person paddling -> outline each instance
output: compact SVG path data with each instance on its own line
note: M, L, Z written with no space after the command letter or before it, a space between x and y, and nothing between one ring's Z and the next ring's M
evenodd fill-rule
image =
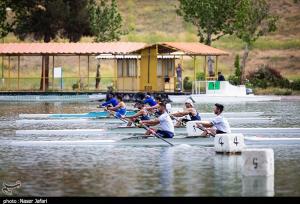
M153 106L147 107L146 106L146 110L150 112L151 113L152 113L158 117L159 116L158 111L157 111L159 107L159 103L162 102L163 102L162 97L158 96L157 97L156 95L155 100L157 104ZM170 112L172 108L171 109L171 105L170 103L166 103L167 112L169 113Z
M112 107L116 107L118 104L119 103L117 99L116 99L114 94L113 93L109 93L108 96L108 100L104 103L100 104L102 105L97 107L103 107L101 108L106 107L110 107L108 106Z
M141 121L141 124L148 126L154 126L159 125L159 129L150 128L152 129L147 131L145 134L145 135L149 135L151 134L151 130L158 134L160 136L164 138L173 138L174 136L174 125L168 113L167 114L166 103L162 102L160 102L159 105L159 111L161 114L158 118L151 120L149 120Z
M157 105L157 103L153 98L152 96L151 98L151 96L147 94L145 97L145 100L142 102L145 104L149 104L150 107L152 107L156 105Z
M201 136L207 136L211 135L215 136L217 134L222 134L231 133L230 125L229 124L226 118L223 117L222 113L224 109L224 107L222 104L216 103L213 110L215 115L217 116L210 121L201 121L198 123L196 123L196 127L201 128L201 126L204 126L204 130Z
M136 114L132 116L127 117L123 117L124 119L128 119L130 121L127 124L128 127L132 125L132 123L136 121L138 119L143 120L141 121L146 120L150 120L150 117L148 112L145 108L145 104L142 102L136 102L134 106L134 108L138 108L139 111Z
M177 127L181 126L189 121L200 121L201 119L200 115L194 107L194 105L191 99L187 99L185 102L185 107L186 109L184 111L171 114L170 114L172 119L172 117L177 117L190 116L190 119L185 118L177 120L178 121L175 126Z
M119 95L118 97L117 95L117 100L118 104L114 107L107 107L108 112L109 111L111 111L115 112L115 117L120 118L121 118L126 115L126 105L123 100L123 97Z
M154 115L157 111L159 107L159 103L162 102L162 98L160 96L156 96L155 99L156 104L152 106L148 107L145 107L145 109L151 113L154 113Z

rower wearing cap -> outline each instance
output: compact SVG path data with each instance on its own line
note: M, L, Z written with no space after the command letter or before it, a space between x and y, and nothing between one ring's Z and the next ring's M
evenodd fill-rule
M107 101L99 106L97 107L106 107L110 106L115 107L117 106L119 102L118 101L115 97L115 95L113 93L109 93L108 96L108 101Z
M226 118L223 117L222 113L224 109L224 106L218 103L216 103L213 110L216 115L217 116L210 121L198 121L200 122L195 125L199 128L202 124L206 129L203 132L201 136L207 136L211 135L222 134L231 133L230 125L229 124Z
M150 130L154 131L160 136L164 138L173 138L174 136L174 126L172 121L166 109L166 103L162 102L160 102L159 105L159 112L162 114L157 118L152 120L142 121L140 122L143 124L147 126L155 126L159 124L159 129L153 129L153 128ZM150 135L152 131L148 130L147 130L146 135Z
M201 120L201 118L199 114L195 108L194 109L194 105L191 99L187 99L185 102L185 108L186 108L183 112L179 112L171 114L171 117L181 117L189 115L190 117L190 119L185 119L187 118L181 119L180 118L175 126L177 126L175 127L181 126L182 123L185 123L189 121L196 121Z
M143 102L136 102L134 106L134 108L138 108L139 110L135 115L128 117L123 117L123 118L131 120L127 123L127 126L131 126L133 124L131 123L137 120L137 119L144 120L150 120L150 118L148 112L145 108L145 106Z
M118 104L114 107L108 107L107 109L111 111L115 111L115 117L120 118L124 116L125 116L126 112L126 105L123 100L123 97L119 95L118 97L117 95L117 100Z

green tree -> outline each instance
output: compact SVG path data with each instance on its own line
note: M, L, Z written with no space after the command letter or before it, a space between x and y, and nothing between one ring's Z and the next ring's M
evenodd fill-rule
M182 16L186 22L191 23L196 27L199 38L199 42L203 43L207 45L211 46L212 42L217 40L223 36L227 34L233 34L233 20L237 3L240 0L179 0L180 4L177 10L178 15ZM208 65L209 73L212 74L214 73L211 56L208 56Z
M94 5L91 7L90 14L90 24L92 32L95 37L94 41L99 42L107 42L111 41L120 40L120 36L125 33L121 30L122 26L122 18L118 10L117 5L115 0L111 0L111 5L107 5L106 1L105 0L101 0L100 4L98 5Z
M186 22L191 23L197 28L197 33L199 37L199 42L204 43L207 45L211 45L212 41L218 40L221 37L227 34L232 34L232 20L234 16L237 0L179 0L180 4L177 10L178 14L183 17Z
M234 63L235 71L234 70L234 75L230 75L228 79L229 82L234 85L240 85L241 79L240 80L241 76L240 63L240 59L239 55L236 55Z
M79 41L81 36L90 32L89 21L89 3L94 1L86 0L79 0L75 1L71 0L41 0L19 1L10 0L9 5L8 5L13 11L15 15L14 22L14 26L13 30L16 36L23 40L27 38L32 38L35 40L41 40L46 43L47 43L59 36L64 38L68 38L71 42ZM42 90L48 90L49 78L49 56L45 55L43 58L43 63L45 67L45 72L42 71L41 77L40 88ZM44 87L42 78L45 77L46 82Z
M276 22L278 17L270 14L270 7L266 0L241 0L239 3L235 12L235 20L234 25L235 35L243 41L245 45L244 52L242 59L241 70L241 83L243 84L245 81L246 63L249 53L252 48L253 44L258 38L276 30Z
M1 0L0 3L0 38L2 38L6 36L9 32L11 30L11 26L7 21L7 11L8 7L7 2L6 0Z
M240 63L240 59L239 55L236 55L234 64L235 70L235 76L240 77L241 77Z

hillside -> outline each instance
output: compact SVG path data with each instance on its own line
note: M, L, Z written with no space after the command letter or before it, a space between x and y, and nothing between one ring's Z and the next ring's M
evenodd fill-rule
M191 25L184 22L182 18L176 14L176 8L179 4L177 0L118 0L118 6L123 18L124 24L124 29L129 30L129 34L122 37L121 41L137 41L150 43L166 41L181 41L185 42L198 41L195 28ZM280 17L277 31L263 38L261 38L255 43L254 48L250 54L248 59L247 66L247 71L255 69L261 64L268 64L277 69L285 76L291 79L300 78L300 1L294 0L270 0L271 4L271 11ZM242 55L243 43L238 39L233 36L225 36L218 41L213 42L213 46L228 51L231 56L221 57L219 65L226 77L233 72L233 68L234 58L236 54ZM186 69L186 74L192 73L192 61L186 61L184 65ZM13 42L18 41L13 35L9 35L3 40L6 42ZM201 68L203 58L199 57L197 61L198 69L202 69ZM88 37L83 37L80 41L93 41ZM54 41L68 41L63 39L57 39ZM68 60L64 61L68 64Z
M152 43L162 41L199 41L196 35L196 31L193 26L184 22L181 17L176 14L176 7L178 7L178 0L129 0L127 1L119 0L118 3L121 14L122 13L125 25L133 30L121 39L124 41L140 41ZM293 0L271 0L271 11L280 17L278 24L278 30L270 35L260 39L255 43L253 51L250 54L247 66L247 70L251 70L256 68L261 64L269 64L273 67L281 71L282 74L291 79L300 78L300 2ZM231 36L227 36L212 44L213 46L230 52L232 54L228 57L223 57L220 62L221 68L226 75L232 74L234 58L236 54L242 55L243 44L240 40ZM200 61L198 64L202 64Z

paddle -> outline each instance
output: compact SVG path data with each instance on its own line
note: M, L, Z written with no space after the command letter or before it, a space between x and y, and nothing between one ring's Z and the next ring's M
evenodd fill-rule
M174 146L174 145L160 136L153 130L146 126L146 125L139 123L142 127L148 131L149 131L158 138L169 144L170 146Z
M214 137L215 137L210 131L206 130L206 128L201 124L199 124L199 128L197 125L196 127L203 131L207 131L208 135Z
M106 108L108 107L97 105L96 108L103 109L103 111L107 111ZM132 108L134 109L129 109L128 111L138 112L140 110L138 109Z
M125 123L128 123L128 121L122 118L117 117L115 114L112 113L116 111L109 110L105 108L104 110L108 112L115 117L115 118L120 120Z
M172 120L176 120L178 122L183 126L186 126L186 123L182 121L181 121L175 117L169 114Z

